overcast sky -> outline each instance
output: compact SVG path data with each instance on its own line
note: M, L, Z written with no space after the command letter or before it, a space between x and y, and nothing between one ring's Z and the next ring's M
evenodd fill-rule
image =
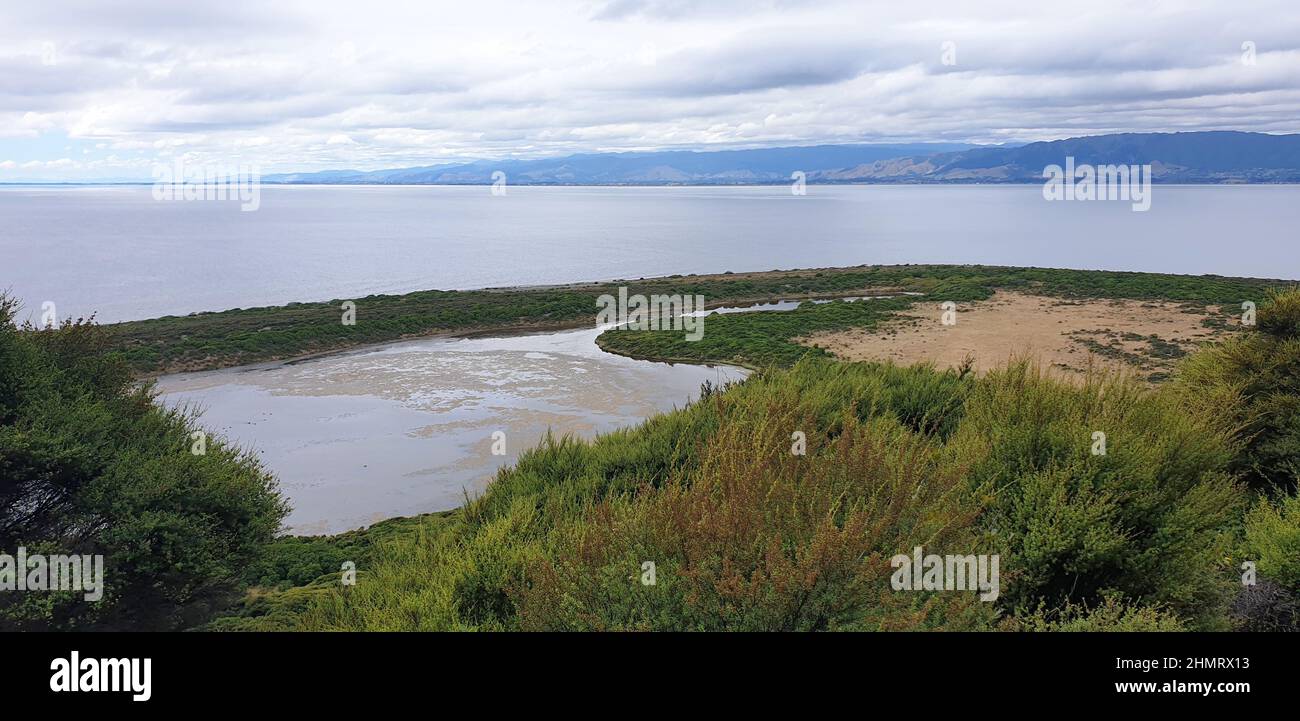
M259 164L263 172L425 165L462 158L531 157L586 151L749 147L841 142L963 141L981 143L1019 142L1108 132L1229 129L1300 132L1300 5L1297 0L1152 2L820 2L797 0L597 0L390 2L386 0L67 2L55 0L0 0L0 180L147 177L157 162ZM1245 43L1254 43L1253 64L1243 61Z

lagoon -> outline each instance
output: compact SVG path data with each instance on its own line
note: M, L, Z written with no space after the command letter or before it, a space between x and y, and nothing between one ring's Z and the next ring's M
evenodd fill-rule
M202 411L202 426L247 449L277 476L292 506L287 531L302 535L342 532L387 518L455 508L484 489L499 467L516 462L520 452L537 444L549 432L558 437L569 434L588 439L686 404L697 396L702 383L718 385L744 378L747 371L725 366L707 367L636 360L603 352L594 343L598 328L573 331L479 338L436 338L392 344L299 361L166 376L156 383L164 403Z

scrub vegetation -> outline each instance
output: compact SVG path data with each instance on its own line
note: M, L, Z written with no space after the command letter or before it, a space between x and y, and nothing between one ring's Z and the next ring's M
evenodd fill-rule
M788 340L810 329L869 324L912 301L908 297L802 305L797 311L712 316L691 360L744 363L758 370L742 383L704 388L696 403L592 440L550 436L499 473L484 493L455 511L390 521L334 537L272 538L284 510L271 480L250 458L215 441L204 458L191 457L185 444L192 421L161 411L124 379L122 334L77 322L53 332L7 326L0 337L5 373L0 376L0 447L4 489L64 489L75 478L102 492L62 496L83 522L55 526L30 513L3 517L4 542L99 543L109 566L167 580L166 594L136 596L130 578L104 605L38 612L19 606L22 622L93 626L144 617L211 630L972 630L1011 631L1292 629L1298 624L1300 508L1294 494L1300 444L1300 291L1264 293L1264 281L1026 269L901 266L783 276L806 294L912 289L932 300L978 299L1001 287L1068 297L1148 298L1239 308L1243 299L1260 298L1258 324L1187 355L1161 385L1102 371L1070 382L1026 357L978 376L966 369L842 362ZM895 591L891 558L919 546L938 554L998 554L1001 592L990 602L974 591ZM631 339L619 352L681 359L680 332L622 332L603 335ZM762 280L674 280L675 292L709 292L730 281L735 298L761 294ZM243 591L241 599L188 615L176 610L206 587ZM1244 562L1257 571L1256 585L1242 585ZM581 290L583 311L592 313L591 290ZM355 584L345 583L344 564L355 564ZM38 508L32 499L9 508Z
M689 407L590 441L550 438L499 474L484 495L449 515L408 519L365 554L356 586L340 586L337 571L321 576L312 597L286 611L271 593L263 602L270 611L226 621L229 628L553 630L557 629L1130 631L1291 629L1295 624L1300 508L1283 474L1265 480L1251 474L1261 447L1277 447L1248 423L1254 404L1288 390L1261 391L1274 365L1300 360L1293 328L1283 320L1298 293L1291 290L1261 307L1258 327L1191 355L1170 382L1155 386L1110 373L1068 383L1024 358L985 375L804 357L787 367L767 367L734 387L710 388ZM893 591L889 558L918 544L940 553L997 553L1001 559L1001 595L989 604L972 592ZM1211 370L1248 349L1272 355L1258 377L1227 384ZM1256 585L1242 585L1242 562L1258 567ZM792 453L795 430L805 435L805 455ZM1094 453L1096 430L1106 433L1106 454ZM645 562L654 562L654 585L645 584Z

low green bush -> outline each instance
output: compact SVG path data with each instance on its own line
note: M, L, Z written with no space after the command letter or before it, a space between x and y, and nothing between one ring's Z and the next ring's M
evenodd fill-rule
M1246 445L1245 450L1234 462L1233 467L1255 490L1293 492L1300 473L1300 303L1300 290L1272 291L1258 308L1257 324L1248 332L1208 347L1188 358L1179 371L1179 381L1190 394L1240 398L1241 402L1226 405L1219 411L1230 413L1240 437Z
M963 418L948 445L955 463L966 469L970 485L997 498L980 523L996 535L1004 551L1004 606L1016 614L1077 604L1094 606L1116 593L1130 603L1163 607L1194 627L1214 628L1222 623L1233 588L1226 566L1246 495L1227 470L1235 454L1230 425L1187 407L1179 393L1163 388L1151 389L1128 377L1095 374L1080 386L1055 378L1026 360L990 373L974 385L966 400Z
M1259 575L1278 583L1295 593L1300 593L1300 496L1285 496L1276 503L1262 497L1246 516L1245 525L1243 561L1254 561Z

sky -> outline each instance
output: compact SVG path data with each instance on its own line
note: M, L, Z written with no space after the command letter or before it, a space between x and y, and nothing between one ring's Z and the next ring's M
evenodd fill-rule
M471 158L530 158L582 152L745 148L826 143L957 142L1026 142L1100 133L1227 129L1279 133L1300 132L1300 5L1294 0L1019 2L820 2L797 0L590 0L411 2L380 0L246 2L0 0L0 182L148 179L158 163L257 166L262 173L420 166Z

